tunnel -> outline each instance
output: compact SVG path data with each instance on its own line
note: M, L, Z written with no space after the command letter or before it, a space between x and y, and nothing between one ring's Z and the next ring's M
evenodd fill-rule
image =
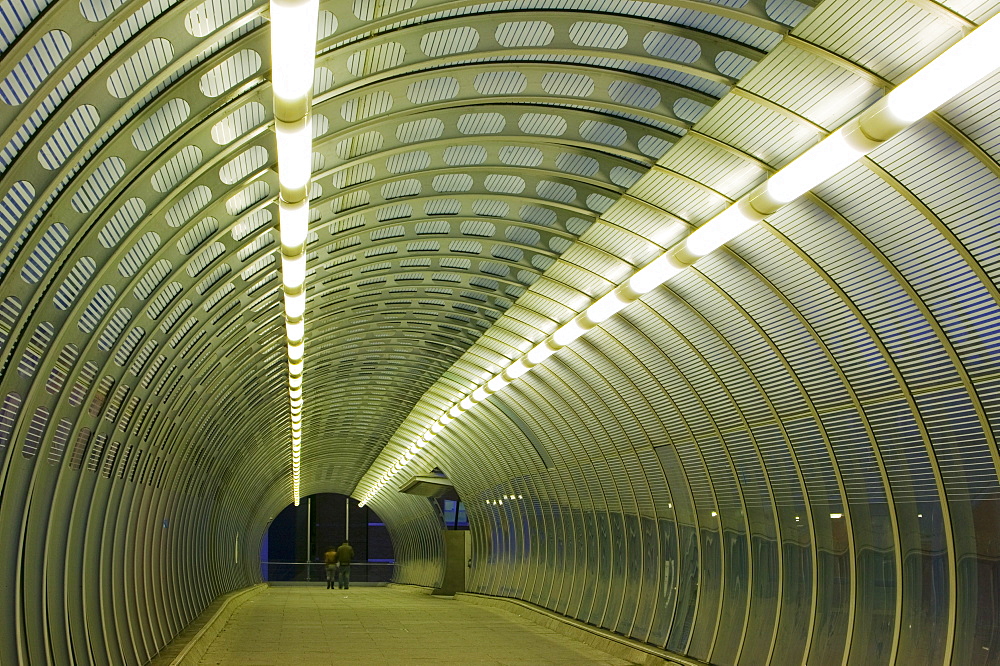
M219 598L262 583L261 545L272 518L307 496L335 492L376 513L392 540L394 585L439 589L446 575L446 533L439 503L409 489L441 478L466 511L470 546L464 589L483 598L511 600L689 663L728 665L1000 665L1000 42L996 0L245 0L0 0L0 522L0 664L147 664ZM302 9L309 20L286 23L286 11ZM281 69L295 53L308 64Z

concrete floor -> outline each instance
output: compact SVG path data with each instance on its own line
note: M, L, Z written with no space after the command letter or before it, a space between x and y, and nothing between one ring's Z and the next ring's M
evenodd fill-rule
M343 591L316 587L272 587L240 606L207 650L201 664L252 666L370 665L492 664L571 665L597 664L622 666L631 664L507 612L448 599L383 587L358 587Z

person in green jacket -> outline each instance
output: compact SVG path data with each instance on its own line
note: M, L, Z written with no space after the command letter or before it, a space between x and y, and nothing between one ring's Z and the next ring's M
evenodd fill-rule
M354 555L354 550L346 540L344 543L337 548L336 552L338 568L338 579L339 589L349 589L350 575L350 565Z

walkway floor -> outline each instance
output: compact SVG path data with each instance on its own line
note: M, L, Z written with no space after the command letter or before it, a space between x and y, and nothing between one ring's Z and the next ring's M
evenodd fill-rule
M344 591L314 587L272 587L240 606L207 650L202 664L251 666L376 665L486 664L499 665L573 665L596 664L625 666L629 663L509 613L459 601L384 587L357 587Z

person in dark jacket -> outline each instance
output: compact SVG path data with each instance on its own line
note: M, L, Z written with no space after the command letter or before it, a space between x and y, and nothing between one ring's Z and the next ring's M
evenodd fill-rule
M338 551L331 545L324 554L324 560L326 573L327 589L334 589L334 585L337 578Z
M350 573L350 565L354 555L354 550L346 540L344 543L337 548L336 552L338 568L338 579L339 589L349 589Z

